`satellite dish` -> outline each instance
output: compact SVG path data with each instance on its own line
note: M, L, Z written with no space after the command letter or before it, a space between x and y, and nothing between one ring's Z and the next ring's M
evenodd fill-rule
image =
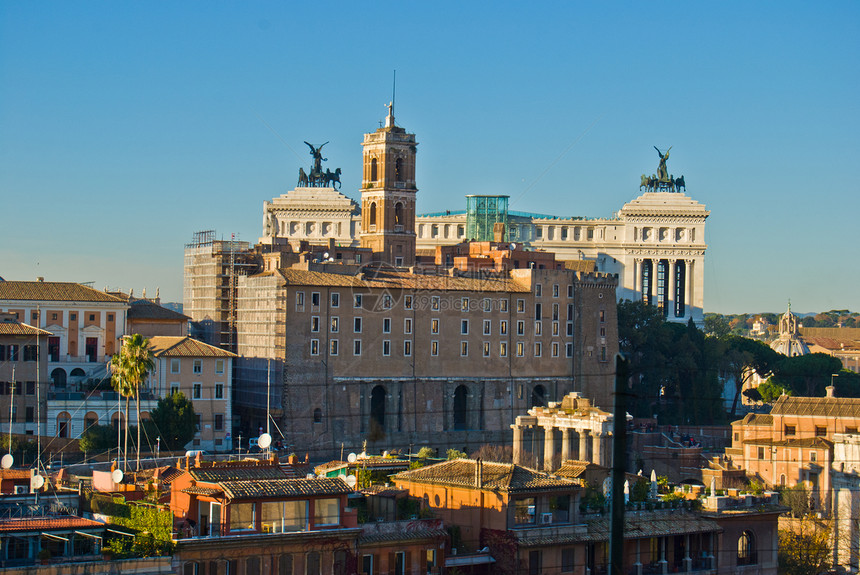
M267 433L264 433L258 437L258 446L262 449L267 449L271 445L272 439L271 435Z
M355 475L350 475L345 478L345 482L352 488L354 488L355 487L357 483L357 479Z
M309 473L306 475L306 479L314 479L316 477L313 473Z
M45 479L43 476L39 475L35 475L32 479L31 485L32 484L32 489L39 489L43 487L45 483Z
M113 471L112 470L111 475L112 481L115 483L121 483L124 477L124 473L119 469L117 469Z
M326 260L328 260L330 256L331 255L327 252L326 251L323 255L323 259Z
M516 251L517 244L515 243L511 243L509 246L510 250L514 251L515 249Z
M385 450L383 453L383 457L387 458L389 455L389 451Z
M347 461L350 463L355 463L357 459L357 455L354 453L349 453Z
M14 462L14 459L12 455L7 453L8 454L3 455L0 461L0 466L3 469L7 469L11 468Z

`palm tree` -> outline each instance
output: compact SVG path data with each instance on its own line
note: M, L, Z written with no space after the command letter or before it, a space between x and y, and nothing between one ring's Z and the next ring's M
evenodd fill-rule
M134 334L124 340L121 350L112 360L112 367L115 360L119 356L116 362L119 378L113 385L126 399L126 423L128 419L128 405L130 397L135 397L137 421L137 442L136 446L137 458L137 470L140 468L141 423L140 410L140 388L144 383L148 374L154 368L154 356L148 340L139 334ZM127 422L126 424L126 451L127 447Z
M129 398L133 395L133 391L128 383L127 366L124 355L121 350L112 356L110 364L111 366L111 382L113 389L119 393L121 397L125 398L125 414L124 421L125 425L124 436L124 447L123 470L127 471L128 426L129 408Z

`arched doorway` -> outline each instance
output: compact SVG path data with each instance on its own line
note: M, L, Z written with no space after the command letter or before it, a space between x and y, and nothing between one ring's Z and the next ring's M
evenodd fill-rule
M531 403L530 407L546 407L546 391L543 385L539 384L534 387L531 396Z
M69 412L61 412L57 417L57 437L62 438L66 438L70 437L70 420L71 418Z
M60 368L55 368L50 375L54 388L59 389L63 389L66 387L67 379L67 375L64 369Z
M384 437L385 433L386 397L387 393L385 388L381 385L376 385L371 392L370 413L370 439L378 439Z
M455 390L454 394L453 409L453 422L454 430L464 430L468 429L468 410L467 403L468 391L465 385L459 385Z

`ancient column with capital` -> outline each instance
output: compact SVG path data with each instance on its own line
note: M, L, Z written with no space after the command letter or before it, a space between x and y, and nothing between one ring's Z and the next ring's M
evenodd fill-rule
M570 429L565 427L561 429L562 435L561 460L561 464L570 459Z
M592 434L592 462L599 465L603 465L604 452L602 448L603 446L603 435L598 432Z
M545 436L544 441L544 457L543 466L545 471L553 471L554 441L554 427L550 425L544 427Z
M521 464L523 436L523 427L517 423L511 425L513 432L513 464Z

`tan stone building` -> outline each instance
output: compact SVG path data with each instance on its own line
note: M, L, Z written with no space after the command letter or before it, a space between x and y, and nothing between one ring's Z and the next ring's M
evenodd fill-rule
M441 448L474 449L485 443L509 441L509 428L517 414L576 390L595 398L600 405L609 405L612 374L611 360L618 348L614 276L565 270L518 269L499 274L469 274L431 275L307 262L238 279L237 306L238 378L243 388L235 403L249 431L265 426L266 403L290 445L330 455L342 445L358 451L366 437L383 449L428 445Z
M17 320L15 314L0 313L0 419L3 423L3 431L19 434L35 434L37 430L37 423L41 423L41 430L45 429L45 410L40 408L40 402L45 402L47 398L47 356L44 352L50 333Z
M156 336L149 339L156 360L154 368L148 377L148 391L158 398L180 391L192 402L198 418L198 431L191 443L186 447L214 452L228 451L233 448L232 435L232 364L235 354L190 338L173 336Z

